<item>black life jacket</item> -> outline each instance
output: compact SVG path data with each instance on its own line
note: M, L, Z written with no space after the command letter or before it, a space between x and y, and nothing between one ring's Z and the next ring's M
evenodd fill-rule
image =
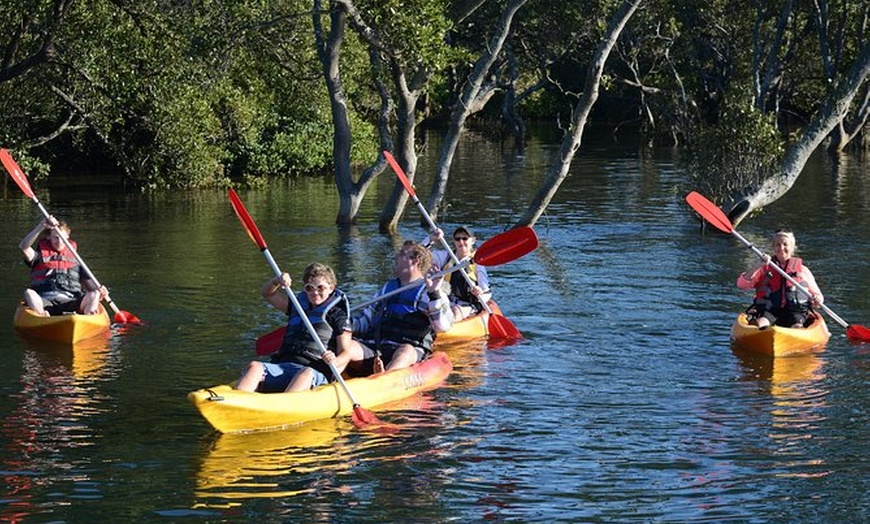
M289 318L281 348L272 358L272 362L286 362L290 361L315 368L328 376L331 372L328 366L321 359L321 348L311 336L302 318L296 311L292 304L290 304ZM327 321L327 314L334 308L340 308L349 314L350 309L347 297L342 291L336 289L324 303L313 308L306 293L300 292L296 297L305 312L323 346L327 349L334 350L334 329Z
M30 288L39 293L52 292L65 292L75 295L79 295L83 292L80 278L80 268L78 262L70 249L64 249L60 251L55 250L49 240L45 239L37 243L36 256L31 263L31 279ZM77 244L73 241L69 240L71 247L76 250Z
M460 274L462 270L451 273L449 277L450 291L455 299L470 304L478 304L476 297L471 293L471 287L466 279ZM476 265L472 263L464 269L469 278L474 285L477 285L478 281L476 269ZM452 259L444 264L443 270L446 270L455 265Z

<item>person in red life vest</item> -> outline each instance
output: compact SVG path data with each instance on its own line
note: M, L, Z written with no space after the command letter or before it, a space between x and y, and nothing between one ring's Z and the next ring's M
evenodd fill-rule
M19 246L24 254L25 262L30 268L31 282L24 295L25 304L39 315L46 316L70 313L89 314L98 314L100 301L107 296L108 292L104 286L97 288L93 282L80 272L81 268L73 252L68 249L61 236L76 250L76 243L68 238L71 231L66 222L58 222L53 216L39 222L22 240Z
M450 285L450 293L449 298L455 322L481 312L484 308L481 303L489 301L492 297L489 278L486 268L472 263L464 270L471 280L472 285L457 271L450 274L447 278ZM475 251L474 246L476 238L472 229L467 226L460 226L453 231L454 253L460 262L473 258ZM445 271L455 265L448 252L442 249L432 249L433 265ZM439 246L443 232L439 227L429 236L429 245Z
M320 344L312 338L310 332L283 288L290 289L292 282L290 275L286 273L268 280L262 285L261 294L273 306L288 315L288 322L281 348L271 356L271 362L251 361L235 387L239 390L264 392L303 391L337 380L326 362L331 363L340 374L350 361L362 361L362 349L351 341L350 309L348 300L343 292L336 288L337 280L333 270L325 264L312 263L303 272L304 290L295 296L318 336ZM321 354L321 347L326 348L325 352Z
M737 287L743 290L756 289L754 303L747 311L759 328L764 329L773 324L786 327L804 327L810 306L817 307L823 303L824 298L811 271L800 258L793 256L796 249L796 240L794 234L790 231L782 229L775 232L772 244L774 254L773 258L766 256L765 262L751 271L743 273L737 278ZM811 296L807 296L772 267L774 263L811 293Z

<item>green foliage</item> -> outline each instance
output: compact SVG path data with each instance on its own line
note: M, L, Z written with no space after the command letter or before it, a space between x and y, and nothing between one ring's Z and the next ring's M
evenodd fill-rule
M449 0L419 0L414 2L411 8L406 0L362 0L355 3L357 7L364 15L370 25L378 29L378 37L398 53L405 68L415 66L427 71L440 71L446 66L453 51L450 46L445 45L445 37L453 25L447 16Z
M52 35L54 48L24 74L12 76L0 68L0 146L14 148L33 176L43 175L61 159L115 164L129 180L145 187L208 187L263 177L325 172L333 164L331 111L313 35L310 0L207 2L87 0L70 2L64 18L58 18L55 1L9 0L0 3L0 39L9 67L36 56L47 35ZM771 54L781 3L647 0L630 21L606 66L596 118L617 122L640 121L643 130L692 141L699 128L695 171L719 187L716 193L755 184L773 169L784 147L771 118L751 109L752 90L732 86L751 86L769 57L783 58L782 81L766 95L763 110L791 116L802 126L827 96L833 79L847 70L864 43L866 7L859 2L797 3L782 36L795 46ZM528 3L518 12L507 47L517 61L514 78L503 55L490 76L504 87L510 79L518 96L546 77L546 87L523 99L521 109L526 118L564 119L582 91L586 67L619 0L556 0ZM457 3L447 0L359 0L354 5L382 42L398 52L398 65L410 76L425 71L427 108L419 114L438 117L454 103L470 66L485 48L505 2L482 2L470 16L455 23L448 16ZM353 131L352 162L368 164L377 153L380 100L372 82L367 46L349 29L341 50L341 78ZM816 6L831 7L826 29L833 54L829 65L821 62ZM498 115L498 94L488 115ZM329 13L320 15L328 30Z
M739 192L758 185L778 171L786 145L777 129L774 116L764 114L753 105L751 96L747 90L729 90L729 96L718 121L713 125L703 128L698 135L691 157L691 169L694 185L698 190L720 202L732 193Z

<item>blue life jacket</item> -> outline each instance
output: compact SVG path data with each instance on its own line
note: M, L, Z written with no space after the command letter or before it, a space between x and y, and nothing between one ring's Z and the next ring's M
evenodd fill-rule
M373 320L373 332L362 338L373 339L375 343L387 341L397 344L402 344L406 343L430 351L435 338L435 334L427 313L419 308L421 300L427 291L425 283L421 283L419 287L406 290L381 301L376 308ZM396 278L386 283L380 293L385 294L401 287L401 282Z

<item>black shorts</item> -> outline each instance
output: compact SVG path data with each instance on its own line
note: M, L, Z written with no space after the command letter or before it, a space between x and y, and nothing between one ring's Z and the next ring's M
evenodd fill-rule
M751 318L765 317L772 325L776 325L784 327L790 327L796 324L806 325L808 314L807 312L778 309L767 310L764 306L758 305L752 305L747 311Z
M61 295L48 299L41 296L44 309L52 316L75 313L79 311L84 295L69 297Z
M400 345L392 343L381 343L379 349L375 349L367 343L357 340L363 351L363 360L353 364L352 369L349 365L348 372L353 376L367 376L373 373L373 367L376 356L380 356L385 366L390 362L393 356ZM417 353L416 362L420 362L426 358L429 353L424 348L417 346L413 346Z

